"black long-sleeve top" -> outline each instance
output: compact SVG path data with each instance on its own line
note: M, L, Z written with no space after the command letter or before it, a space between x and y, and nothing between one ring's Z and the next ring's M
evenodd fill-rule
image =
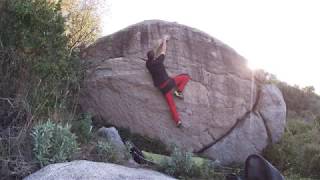
M170 78L167 73L164 66L165 55L163 54L162 54L154 60L152 60L148 59L146 62L146 66L150 73L152 77L153 81L155 87L159 87L161 84L169 79L171 79Z

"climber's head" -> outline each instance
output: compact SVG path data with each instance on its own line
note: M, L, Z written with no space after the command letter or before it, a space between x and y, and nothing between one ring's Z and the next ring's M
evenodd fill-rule
M154 58L155 54L153 50L150 50L147 54L148 60L153 60L155 57Z

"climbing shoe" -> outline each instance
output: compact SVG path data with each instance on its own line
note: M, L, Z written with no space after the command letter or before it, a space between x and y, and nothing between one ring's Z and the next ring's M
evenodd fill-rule
M174 96L175 96L181 99L184 99L184 97L182 93L182 92L176 90L175 92L174 90L174 94L173 92Z
M176 126L179 128L183 127L182 126L182 124L181 120L179 120Z

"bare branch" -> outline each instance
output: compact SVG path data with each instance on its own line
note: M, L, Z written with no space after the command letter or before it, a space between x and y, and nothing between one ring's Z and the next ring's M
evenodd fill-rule
M13 98L6 98L0 97L0 100L7 101L11 106L12 107L13 107L13 103L10 101L13 101Z

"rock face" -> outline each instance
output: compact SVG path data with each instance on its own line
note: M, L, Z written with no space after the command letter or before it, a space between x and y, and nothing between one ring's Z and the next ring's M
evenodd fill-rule
M281 91L275 86L270 85L266 85L261 88L261 93L260 98L257 105L257 109L258 109L263 120L269 133L269 136L272 142L274 143L280 140L282 134L284 130L285 125L285 121L274 121L277 120L281 119L286 119L286 115L283 111L283 107L287 107L286 106L285 102L281 99L283 99Z
M283 107L286 107L281 93L279 89L273 85L264 85L259 88L257 101L252 112L248 112L244 117L239 119L234 128L229 134L213 144L203 153L210 157L216 157L224 164L228 164L234 162L244 162L246 157L252 154L260 153L269 143L274 143L280 140L280 138L284 131L286 115L283 110Z
M262 84L255 81L254 74L246 67L246 60L229 47L221 42L198 30L180 24L161 21L144 21L106 37L102 38L83 52L83 59L90 64L86 77L80 101L83 110L90 112L116 126L128 128L133 132L153 138L159 139L167 145L173 144L205 155L210 158L218 159L223 162L244 161L247 154L260 152L269 142L278 140L284 130L286 115L286 107L281 93L275 86ZM170 35L165 63L169 75L173 76L183 73L188 73L192 79L187 85L184 94L184 100L175 99L184 127L178 130L171 119L171 115L162 94L153 85L151 77L145 66L145 60L147 51L153 48L154 43L164 35Z
M130 168L114 164L106 163L93 162L82 160L79 161L76 161L64 163L51 164L23 179L26 180L101 180L105 179L116 180L173 180L175 179L155 171L143 169Z

